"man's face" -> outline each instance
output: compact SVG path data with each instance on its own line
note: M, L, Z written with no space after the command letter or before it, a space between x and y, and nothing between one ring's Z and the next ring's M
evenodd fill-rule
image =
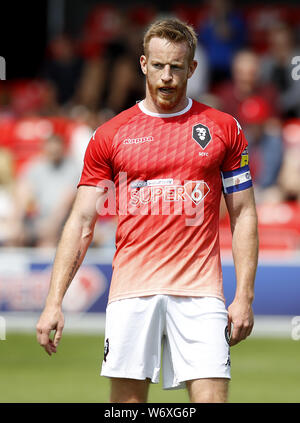
M143 73L146 75L146 102L149 108L155 109L159 112L176 112L182 110L186 105L186 95L187 81L192 75L198 63L189 59L189 49L187 43L183 42L179 43L172 43L168 40L155 37L150 40L148 47L148 52L147 56L141 56L140 62Z
M44 152L48 160L54 164L58 164L59 163L63 160L64 156L64 146L63 141L55 138L49 138L49 139L45 141L44 150Z
M239 85L248 85L254 87L258 81L259 75L259 62L255 55L244 53L246 54L241 54L234 60L233 67L233 78L235 82Z

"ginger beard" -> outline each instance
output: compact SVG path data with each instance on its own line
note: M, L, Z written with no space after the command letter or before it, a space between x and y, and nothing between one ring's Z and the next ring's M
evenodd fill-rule
M186 92L188 79L192 76L197 64L194 60L190 60L189 56L190 52L186 42L173 43L165 39L154 37L150 40L147 51L147 55L141 56L141 67L143 72L146 76L146 92L145 105L151 112L176 112L181 110L187 105Z

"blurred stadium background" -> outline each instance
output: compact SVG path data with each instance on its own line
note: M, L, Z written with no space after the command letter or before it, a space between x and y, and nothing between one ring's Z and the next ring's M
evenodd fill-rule
M255 184L261 249L257 276L254 309L256 319L253 336L232 349L233 377L230 400L234 402L300 402L300 243L300 86L296 66L300 61L300 7L297 1L236 2L224 0L202 1L133 1L128 4L120 1L45 0L37 2L12 2L1 6L1 15L6 24L1 26L0 55L6 60L6 79L0 82L0 402L108 402L108 381L98 376L103 354L104 316L111 274L111 262L114 250L115 216L99 216L93 243L64 300L66 323L63 339L56 356L49 359L37 344L35 338L35 326L46 296L57 239L73 200L86 146L95 128L116 114L143 98L144 82L139 66L143 32L148 23L159 16L176 16L194 25L200 40L196 55L199 64L197 72L189 83L188 92L190 97L232 114L240 121L249 142L250 166ZM228 305L234 296L235 277L230 248L231 238L228 217L222 205L220 225L225 294ZM162 392L154 385L149 398L154 402L185 402L187 398L185 392ZM299 56L299 60L292 64L292 59Z

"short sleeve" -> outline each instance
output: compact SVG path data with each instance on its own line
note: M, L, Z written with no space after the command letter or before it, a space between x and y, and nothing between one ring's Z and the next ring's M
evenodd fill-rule
M234 118L230 116L230 121L224 129L227 151L221 167L221 172L223 184L223 189L225 194L229 194L249 188L252 186L252 180L249 167L248 144L241 127L238 121Z
M78 187L82 185L97 186L101 181L113 179L113 174L110 159L110 149L111 141L108 137L101 133L101 126L94 133L90 140L85 153L84 159L84 163L82 172Z

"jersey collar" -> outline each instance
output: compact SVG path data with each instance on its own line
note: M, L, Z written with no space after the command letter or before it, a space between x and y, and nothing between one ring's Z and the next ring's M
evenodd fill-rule
M156 113L148 111L144 105L144 100L140 101L138 104L139 107L142 112L148 115L153 117L164 118L168 118L182 115L189 111L191 109L193 102L191 98L188 98L188 104L185 108L178 112L174 113L166 113L164 114L160 113Z

